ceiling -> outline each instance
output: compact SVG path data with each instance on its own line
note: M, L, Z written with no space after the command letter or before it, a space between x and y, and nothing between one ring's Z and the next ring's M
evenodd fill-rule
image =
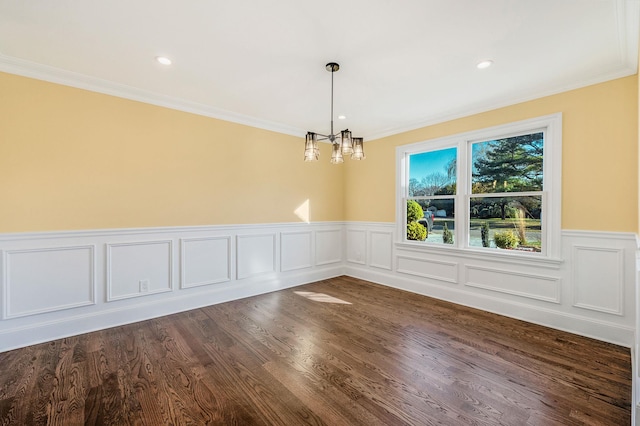
M326 0L322 1L288 0L179 1L163 0L0 0L0 70L206 115L302 137L306 131L329 133L331 74L325 70L325 63L336 60L341 66L335 77L335 116L346 115L346 120L336 120L335 130L347 128L369 140L426 125L637 73L640 0ZM479 71L475 65L482 59L493 59L493 67ZM165 67L154 60L159 55L171 57L173 64Z

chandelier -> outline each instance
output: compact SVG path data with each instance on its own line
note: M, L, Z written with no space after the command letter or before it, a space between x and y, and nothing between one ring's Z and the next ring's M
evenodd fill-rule
M351 136L351 132L347 129L343 130L338 134L334 134L333 117L333 74L339 70L339 64L334 62L326 63L326 70L331 72L331 126L329 135L325 135L307 131L305 144L304 161L317 161L319 157L318 141L323 141L328 140L332 146L332 153L330 162L334 164L344 163L344 156L350 155L351 160L361 160L365 158L363 147L363 138Z

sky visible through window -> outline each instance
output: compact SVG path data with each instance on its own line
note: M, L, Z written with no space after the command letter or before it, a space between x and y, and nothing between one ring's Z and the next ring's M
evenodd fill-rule
M409 168L410 179L415 179L420 181L424 176L435 173L447 174L447 168L449 163L456 158L456 148L449 148L447 149L439 150L410 155Z

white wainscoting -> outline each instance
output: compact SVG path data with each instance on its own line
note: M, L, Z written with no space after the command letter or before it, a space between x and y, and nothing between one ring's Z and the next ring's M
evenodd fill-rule
M338 276L344 274L343 237L344 222L308 223L103 230L36 233L0 234L0 319L0 352L37 343L259 294Z
M636 254L638 247L635 234L598 232L562 231L562 259L558 262L530 262L521 258L502 259L498 256L485 256L453 250L428 251L413 249L405 244L396 244L394 223L352 222L346 224L347 246L348 251L345 274L402 289L598 339L630 347L634 346L636 325ZM393 268L380 268L391 254ZM389 239L381 235L395 235Z
M635 344L636 310L637 242L634 234L568 231L562 232L562 261L547 263L489 257L451 251L423 251L396 244L394 223L351 222L312 223L134 229L12 234L0 234L0 296L0 351L58 338L259 294L345 274L390 286L631 347Z

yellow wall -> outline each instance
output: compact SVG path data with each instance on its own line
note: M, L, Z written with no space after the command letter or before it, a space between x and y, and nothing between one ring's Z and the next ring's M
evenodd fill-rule
M311 221L347 220L393 222L395 214L395 147L401 145L554 113L563 112L563 229L638 232L638 116L638 75L624 78L427 127L365 143L366 161L347 161L341 167L328 164L329 147L323 143L320 163L302 162L303 139L200 116L8 74L0 74L0 232L18 232L86 229L289 222L302 221L294 211L308 200Z
M0 73L0 232L11 232L198 225L291 222L302 221L293 211L308 200L311 221L343 220L343 168L329 165L329 145L322 145L322 162L303 163L303 139L96 93L12 75Z
M402 145L560 112L563 112L562 229L629 232L638 232L638 76L636 75L554 95L368 142L365 146L366 161L348 163L345 172L345 219L352 221L368 221L391 222L395 220L395 147Z

